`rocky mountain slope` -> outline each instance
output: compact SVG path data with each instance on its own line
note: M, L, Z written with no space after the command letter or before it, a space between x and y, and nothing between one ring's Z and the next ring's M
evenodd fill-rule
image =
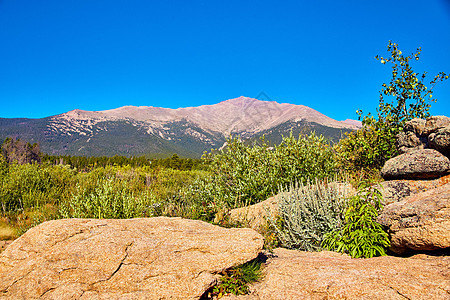
M227 137L238 135L244 138L256 138L264 134L272 141L278 141L282 134L287 134L292 130L294 134L314 131L333 139L338 139L343 132L357 129L359 124L346 121L342 122L334 120L306 106L258 100L246 97L240 97L215 104L175 109L141 106L142 107L129 106L103 111L90 111L74 110L63 114L41 119L0 119L0 139L11 136L34 142L40 142L43 152L54 154L83 155L137 155L148 154L164 156L174 153L190 157L198 157L205 151L222 146Z

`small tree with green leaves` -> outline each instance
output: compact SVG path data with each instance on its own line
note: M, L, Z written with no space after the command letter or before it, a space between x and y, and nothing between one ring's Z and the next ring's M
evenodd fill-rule
M417 49L416 53L406 56L398 49L398 45L389 41L388 47L388 51L392 55L387 58L376 56L375 58L383 64L392 63L392 77L389 85L382 83L383 88L380 92L380 102L377 110L378 114L378 120L376 121L369 115L363 118L364 123L382 122L386 123L397 128L402 128L405 122L414 118L424 118L429 117L429 109L431 106L431 102L437 102L433 97L433 89L437 83L446 80L449 76L442 72L438 73L429 84L429 88L424 84L427 72L421 74L414 72L409 63L412 59L418 61L421 53L421 48ZM393 96L395 100L391 103L385 103L385 96Z
M437 101L433 96L433 89L437 83L446 80L449 76L443 72L438 73L429 83L428 88L425 84L427 72L421 74L414 72L410 64L411 61L418 61L421 53L421 48L417 49L416 53L406 56L399 49L397 44L389 41L388 47L389 57L375 56L383 64L392 64L392 77L389 84L383 83L380 93L379 105L377 109L377 117L370 114L364 116L362 111L358 110L359 119L362 119L363 127L362 132L352 132L336 148L341 157L341 163L346 169L359 168L381 168L385 161L397 154L397 150L395 146L396 135L402 130L405 123L414 118L426 118L430 116L429 110L431 103ZM356 149L366 149L356 153ZM350 161L344 158L350 156ZM393 100L389 102L389 98Z

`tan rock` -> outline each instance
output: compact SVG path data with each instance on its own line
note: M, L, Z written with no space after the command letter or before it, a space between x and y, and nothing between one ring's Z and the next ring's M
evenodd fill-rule
M406 197L438 187L450 182L450 175L447 175L440 178L433 180L393 180L381 182L377 187L381 192L383 196L383 204L386 205L404 200Z
M422 149L402 154L388 160L383 167L381 171L382 177L387 180L396 179L435 179L446 175L450 173L450 159L434 149Z
M269 217L274 219L278 214L278 205L281 194L279 194L266 200L253 205L248 206L240 208L232 209L229 213L229 222L233 224L239 224L245 227L251 228L261 233L265 231L267 227L267 221Z
M279 248L274 250L275 257L269 259L263 272L265 276L261 282L255 284L251 287L252 293L246 296L231 297L227 299L270 300L311 299L368 299L372 300L399 299L449 299L450 291L450 257L440 257L422 256L407 258L391 257L387 256L368 259L353 259L346 255L326 251L322 252L303 252Z
M0 240L0 253L4 251L8 245L12 243L13 240Z
M388 232L391 237L391 250L400 254L412 251L418 251L444 249L450 247L450 182L437 188L410 196L401 201L386 206L378 218L379 223L388 228Z
M417 118L415 118L411 120L407 122L406 122L404 127L405 131L413 132L420 136L422 136L423 135L425 130L426 120Z
M202 294L216 282L215 274L229 267L243 263L256 257L263 246L263 238L252 229L227 229L199 221L174 218L159 217L145 219L111 220L69 219L50 221L31 229L0 254L0 293L4 299L192 299L199 299Z
M450 125L450 118L446 116L432 116L426 119L426 121L425 126L422 133L424 135L428 135L432 133L437 131L438 129L443 128Z
M401 132L397 135L396 140L396 146L399 151L401 154L415 150L424 149L426 145L426 139L421 138L417 133L409 131L405 131L407 132Z
M440 129L436 132L429 135L429 147L437 150L445 155L450 156L450 125L448 126Z

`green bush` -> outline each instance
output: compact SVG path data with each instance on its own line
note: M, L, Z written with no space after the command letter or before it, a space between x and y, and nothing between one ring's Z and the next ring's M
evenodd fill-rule
M316 136L314 133L308 136L301 136L297 139L291 135L283 138L280 144L272 147L263 140L261 146L255 143L248 146L239 138L230 139L226 148L205 156L204 159L209 161L211 176L195 182L188 192L187 197L198 199L197 203L206 203L203 207L216 207L235 208L257 203L277 194L280 186L286 186L295 181L304 183L315 178L326 178L335 173L334 152L323 136Z
M279 211L280 220L270 220L271 225L275 230L276 235L283 246L290 249L296 249L308 251L316 251L321 250L321 244L325 234L334 230L341 228L344 222L344 213L347 207L348 200L345 195L349 192L344 189L347 187L337 182L329 183L326 180L322 181L317 180L312 184L309 183L305 185L301 184L291 185L289 191L280 194Z
M386 161L397 153L396 144L391 142L395 140L396 130L390 131L386 130L382 131L367 125L359 130L355 131L349 133L334 146L334 150L337 152L336 158L339 168L352 172L360 170L368 171L372 169L380 170Z
M370 186L367 181L362 181L356 195L352 197L348 208L345 214L345 223L343 227L326 234L321 246L329 250L346 253L355 258L363 257L368 258L381 255L386 255L386 250L390 245L388 234L384 230L381 224L377 223L376 220L378 213L382 208L381 202L382 196L380 191Z

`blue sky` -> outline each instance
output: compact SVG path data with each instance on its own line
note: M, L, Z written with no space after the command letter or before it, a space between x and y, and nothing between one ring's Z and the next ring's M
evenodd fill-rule
M450 73L450 0L406 1L263 1L230 0L226 1L74 0L0 0L0 117L21 117L36 118L59 114L73 109L94 110L105 110L127 105L168 107L173 108L211 104L240 96L256 97L263 91L275 102L307 105L335 119L357 118L355 110L374 111L378 104L378 95L382 83L390 80L391 69L374 58L376 54L386 56L388 40L396 42L404 53L413 53L417 47L422 47L421 59L412 65L417 72L429 71L429 79L440 71ZM434 95L439 101L432 106L432 114L450 116L450 79L436 86Z

